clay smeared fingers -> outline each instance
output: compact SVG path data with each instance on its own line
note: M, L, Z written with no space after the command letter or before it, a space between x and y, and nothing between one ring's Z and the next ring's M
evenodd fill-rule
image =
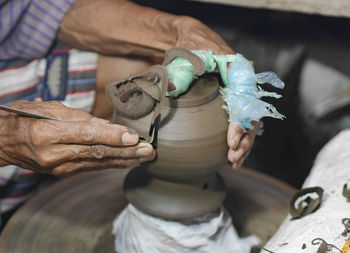
M230 148L230 149L235 150L239 144L244 133L243 129L237 124L233 122L232 121L229 125L227 135L227 142Z
M81 172L85 172L90 171L108 169L122 169L138 167L142 162L149 161L144 159L132 159L110 158L105 158L101 159L79 160L64 163L54 168L51 173L58 176L63 176Z
M244 154L238 161L236 164L236 168L234 169L237 169L241 167L243 163L250 153L250 150Z
M239 159L244 155L245 151L245 150L240 149L238 150L229 150L228 154L228 158L229 160L232 164L238 162Z
M259 125L259 123L255 121L253 121L252 124L254 127L253 129L243 134L243 136L242 136L239 144L236 148L237 150L241 149L245 150L249 150L254 142Z
M239 168L242 164L243 162L250 152L250 148L249 150L247 150L240 149L236 151L230 150L228 154L228 158L229 160L232 164L232 168L235 169Z
M98 144L114 146L119 146L134 145L138 143L139 138L136 132L129 129L127 127L115 124L108 124L93 122L87 122L55 122L56 128L46 129L51 131L52 135L56 134L59 138L58 143L77 144ZM51 133L46 133L47 135Z
M255 133L253 132L249 132L245 134L244 134L236 150L246 150L244 151L250 150L251 147L254 141L255 137Z
M255 121L253 122L252 123L254 127L254 128L243 135L238 145L235 150L230 149L228 154L228 158L229 160L232 164L232 168L235 169L239 168L243 163L245 159L249 154L256 135L257 129L258 131L259 123Z

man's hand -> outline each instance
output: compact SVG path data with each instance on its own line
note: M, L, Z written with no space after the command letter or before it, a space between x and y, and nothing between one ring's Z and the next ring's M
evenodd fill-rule
M150 144L141 142L140 143L138 135L124 126L109 124L105 120L94 117L85 111L66 107L58 102L37 102L19 101L12 104L11 107L59 119L61 121L28 118L5 112L0 112L0 156L2 165L9 164L15 164L30 170L58 175L64 175L78 172L104 169L109 168L128 168L137 167L143 162L151 160L155 157L155 152Z
M190 17L184 16L178 16L173 23L177 30L177 35L176 42L173 46L185 48L189 50L211 50L215 54L233 54L233 51L227 44L219 35L204 24L198 20Z
M241 127L235 123L230 123L227 134L227 142L229 146L228 159L232 164L232 169L238 169L243 163L246 158L249 154L256 135L256 133L259 127L259 122L252 122L254 128L248 132L244 133Z

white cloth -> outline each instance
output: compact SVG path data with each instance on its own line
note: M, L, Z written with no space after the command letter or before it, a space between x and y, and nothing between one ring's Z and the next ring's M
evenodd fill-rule
M344 184L350 185L350 130L345 130L332 139L319 153L316 159L313 167L309 175L303 184L303 188L318 186L324 188L323 198L321 205L315 212L299 219L292 220L290 214L284 221L275 235L270 240L264 248L274 252L283 253L297 252L308 253L318 252L319 244L313 245L312 241L316 238L321 238L329 244L332 244L341 249L348 239L350 235L344 236L342 234L345 229L341 219L350 218L350 204L342 194ZM340 251L334 248L330 252L338 252Z
M133 205L129 204L113 222L113 228L112 232L115 236L115 250L119 253L191 253L211 253L215 252L220 253L249 253L251 246L260 244L260 240L255 236L250 236L244 239L240 240L232 224L231 218L227 211L221 206L219 215L212 218L207 221L192 225L185 225L181 223L173 221L169 221L148 215L135 208Z

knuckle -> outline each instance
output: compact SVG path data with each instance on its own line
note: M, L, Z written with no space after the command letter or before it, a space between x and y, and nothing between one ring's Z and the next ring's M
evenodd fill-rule
M91 155L95 158L100 159L104 157L106 152L106 147L105 147L102 145L91 145L90 147Z
M78 109L72 109L71 113L72 119L78 120L82 120L82 121L86 120L90 120L93 116L89 113L86 111Z
M187 16L185 16L184 18L183 16L184 22L185 22L190 26L198 27L199 26L204 26L204 24L200 21L197 19Z
M47 141L44 137L43 133L45 133L44 128L41 122L37 121L34 121L29 127L28 131L29 133L29 140L32 145L36 146L40 146L44 145Z
M46 152L39 152L36 156L36 161L40 166L44 167L48 167L52 165L53 163L52 155Z
M79 131L79 137L84 141L90 143L94 141L97 135L97 128L90 124L82 124Z

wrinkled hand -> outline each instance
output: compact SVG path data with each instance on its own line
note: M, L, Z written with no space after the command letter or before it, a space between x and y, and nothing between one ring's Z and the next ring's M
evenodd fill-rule
M105 120L94 117L85 111L66 107L58 102L37 102L19 101L12 104L11 107L28 111L34 113L57 118L62 121L37 119L21 117L11 113L3 112L0 113L0 158L8 164L14 164L30 170L58 175L64 175L78 172L104 169L109 168L129 168L138 166L143 162L151 160L155 157L155 152L150 144L146 143L140 142L137 134L125 127L120 125L108 124Z
M215 32L198 20L193 18L184 16L181 16L176 19L174 23L177 28L177 40L175 45L172 46L187 48L186 49L190 50L211 50L215 54L232 54L234 53L224 40Z
M248 132L244 133L241 127L235 123L230 123L229 126L227 136L227 141L229 146L228 159L232 164L232 169L238 169L243 163L246 158L249 154L256 135L257 131L259 127L259 122L252 122L254 128Z

